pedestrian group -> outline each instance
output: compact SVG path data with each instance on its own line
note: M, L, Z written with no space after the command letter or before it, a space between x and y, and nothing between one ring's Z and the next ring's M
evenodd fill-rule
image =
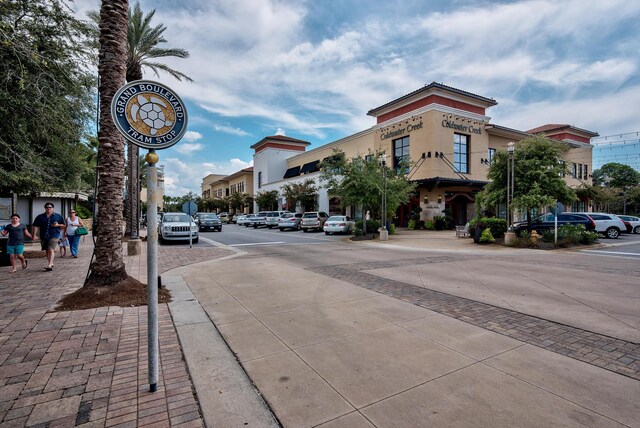
M20 223L20 216L12 213L11 224L7 225L0 233L4 236L9 235L7 246L7 252L12 266L11 273L17 273L16 257L21 263L22 269L27 269L28 261L24 256L24 235L35 241L41 240L41 250L46 251L47 263L45 270L52 271L54 266L55 251L58 246L61 257L65 257L68 246L72 257L77 258L80 236L87 233L82 220L76 216L76 209L71 209L66 219L59 214L54 212L54 203L48 202L44 204L45 212L37 216L33 223L33 234L29 233L25 225Z

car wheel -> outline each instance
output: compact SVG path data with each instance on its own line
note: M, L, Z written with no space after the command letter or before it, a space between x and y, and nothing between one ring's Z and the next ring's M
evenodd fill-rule
M283 227L280 227L279 229L282 233L285 229Z
M222 227L221 227L216 230L219 232L223 231L222 230Z
M613 227L607 229L605 233L606 237L611 239L615 239L619 237L620 232L617 228Z
M307 233L308 231L308 229L304 228L302 229L304 233Z
M634 233L636 234L640 234L640 226L636 226L633 230Z
M252 226L254 227L252 228L257 229L258 225L257 227L257 224Z
M272 229L274 227L270 225L266 227L269 229Z
M196 239L192 239L192 242L197 244L199 239L200 238L194 238Z
M325 230L325 235L329 235L330 233L326 231Z

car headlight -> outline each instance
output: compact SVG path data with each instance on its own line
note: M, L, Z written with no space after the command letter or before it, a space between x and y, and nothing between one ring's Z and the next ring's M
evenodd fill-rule
M199 226L193 225L191 227L192 232L193 231L197 231L198 227Z
M165 231L169 231L171 230L171 226L169 225L163 225L163 230Z

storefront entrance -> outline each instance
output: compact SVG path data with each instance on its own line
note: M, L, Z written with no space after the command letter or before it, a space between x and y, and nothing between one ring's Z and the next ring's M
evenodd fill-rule
M465 225L470 220L469 215L469 208L475 203L475 199L471 194L460 192L456 192L446 198L446 208L450 209L455 225Z

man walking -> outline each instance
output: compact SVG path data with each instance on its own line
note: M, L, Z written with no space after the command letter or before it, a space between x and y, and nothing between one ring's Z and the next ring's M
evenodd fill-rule
M46 271L52 271L55 254L55 250L61 233L61 229L65 228L64 220L62 216L54 212L54 204L48 201L45 205L45 212L37 216L33 223L33 239L38 241L38 229L41 233L41 246L42 250L46 251L47 259L47 265L45 268Z

